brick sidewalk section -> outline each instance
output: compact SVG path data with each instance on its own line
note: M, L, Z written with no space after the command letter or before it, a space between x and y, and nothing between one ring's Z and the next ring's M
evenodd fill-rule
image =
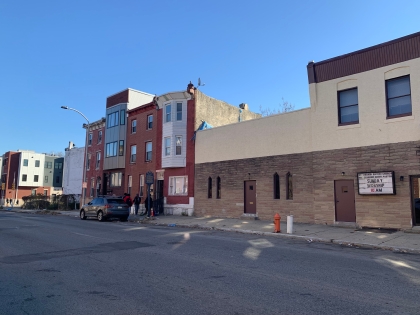
M286 222L281 222L281 233L273 233L274 229L274 225L272 221L256 220L250 220L227 218L176 216L171 215L154 217L147 219L141 216L130 215L129 220L131 222L161 226L165 226L171 228L181 227L234 232L261 235L267 236L300 239L310 242L317 242L332 243L343 246L368 248L390 250L394 251L420 254L420 231L416 227L409 231L395 231L383 229L363 229L359 230L354 228L312 224L293 223L293 234L286 234ZM50 211L58 214L78 217L79 213L77 209L70 211ZM17 207L12 210L3 210L16 212L49 213L45 211L29 210L22 210Z

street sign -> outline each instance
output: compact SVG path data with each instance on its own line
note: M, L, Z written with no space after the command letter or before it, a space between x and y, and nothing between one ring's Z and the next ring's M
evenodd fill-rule
M146 184L149 185L153 184L154 182L154 174L150 171L149 170L146 174Z

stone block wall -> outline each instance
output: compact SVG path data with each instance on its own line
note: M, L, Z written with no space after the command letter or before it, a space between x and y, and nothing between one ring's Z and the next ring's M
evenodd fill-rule
M244 212L244 180L256 180L257 212L259 218L269 220L278 212L285 221L287 215L293 214L296 222L323 224L333 224L335 220L335 203L334 180L350 179L354 180L356 218L356 223L361 226L396 228L412 228L412 204L410 188L410 175L420 175L420 156L416 156L420 146L420 141L400 143L296 154L196 164L195 185L195 215L210 215L218 217L240 217ZM396 195L358 195L357 172L395 171ZM286 200L286 172L291 172L293 179L293 200ZM273 175L277 172L280 177L280 199L274 199ZM216 200L216 178L221 177L221 198ZM212 198L208 198L208 177L213 179ZM399 180L400 176L404 176L404 181Z

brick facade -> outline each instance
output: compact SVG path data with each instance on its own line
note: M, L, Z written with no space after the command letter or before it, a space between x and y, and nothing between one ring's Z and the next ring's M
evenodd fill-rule
M412 202L410 186L410 175L420 175L420 159L416 154L420 145L420 141L362 147L295 154L196 164L195 175L195 215L209 215L221 217L240 217L244 212L244 180L256 180L257 212L259 218L269 220L278 212L284 221L287 215L294 215L295 222L325 224L334 224L335 218L334 180L349 179L354 180L356 219L356 223L361 226L397 228L403 229L412 227ZM357 172L395 171L396 195L358 195ZM293 200L286 200L286 175L289 171L293 177ZM280 177L280 199L274 199L273 176L277 172ZM216 200L216 179L219 175L221 179L221 198ZM208 198L208 177L213 179L213 198ZM404 176L404 180L400 182L400 176Z

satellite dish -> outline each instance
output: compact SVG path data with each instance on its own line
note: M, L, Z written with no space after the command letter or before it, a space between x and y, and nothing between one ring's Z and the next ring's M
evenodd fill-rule
M198 80L198 86L205 86L205 83L201 83L201 79L199 77Z

